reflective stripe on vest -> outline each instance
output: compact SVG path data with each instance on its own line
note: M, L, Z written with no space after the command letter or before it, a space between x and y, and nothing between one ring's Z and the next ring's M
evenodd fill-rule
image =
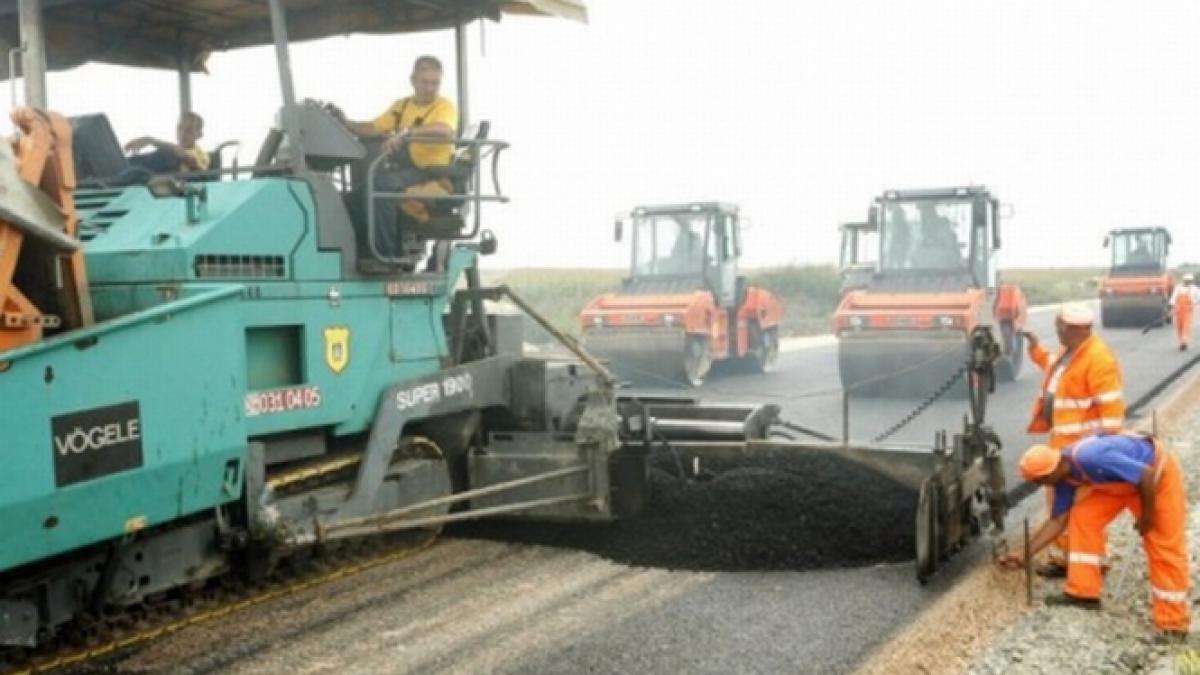
M1101 566L1102 562L1102 556L1099 554L1071 552L1068 557L1068 562L1074 564L1082 564L1096 566Z
M1053 427L1051 433L1058 435L1082 435L1098 431L1101 427L1101 420L1089 420L1084 422L1063 424Z
M1120 390L1108 391L1089 398L1054 398L1054 408L1059 409L1085 410L1090 408L1094 405L1102 405L1108 403L1112 403L1123 399L1123 392Z
M1045 393L1052 395L1056 394L1061 378L1067 369L1074 354L1070 351L1066 351L1055 365L1052 374L1045 387Z
M1159 600L1170 603L1183 604L1187 602L1187 597L1188 593L1186 590L1180 591L1174 591L1162 589L1157 587L1151 586L1151 590L1154 597Z

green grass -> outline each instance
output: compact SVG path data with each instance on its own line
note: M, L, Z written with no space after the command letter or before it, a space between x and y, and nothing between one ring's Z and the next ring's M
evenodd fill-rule
M570 335L578 335L577 315L592 297L619 288L623 272L619 270L589 269L523 269L521 270L484 272L482 281L485 285L506 284L519 296L540 312L553 325L559 330ZM550 336L528 320L524 329L526 340L538 344L543 344L552 341Z
M590 299L602 293L618 290L624 271L601 269L524 269L520 270L484 272L485 285L505 283L546 317L557 329L572 335L578 335L577 314ZM821 334L829 331L829 319L839 300L840 277L835 266L793 266L747 270L750 283L771 291L781 299L786 309L781 331L788 336ZM1012 269L1001 272L1001 280L1022 286L1031 305L1045 304L1094 297L1095 281L1102 273L1100 269L1084 268L1060 269ZM526 323L526 339L535 343L547 343L551 338L531 322Z
M1097 292L1097 281L1106 271L1098 268L1063 268L1059 269L1017 269L1003 270L1000 275L1003 282L1016 284L1022 288L1030 305L1040 305L1095 297Z

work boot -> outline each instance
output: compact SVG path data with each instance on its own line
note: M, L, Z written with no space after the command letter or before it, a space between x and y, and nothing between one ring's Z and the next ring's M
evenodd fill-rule
M1048 562L1039 566L1035 569L1035 573L1042 578L1051 579L1059 579L1067 577L1067 570L1066 566L1056 562Z
M1188 348L1186 344L1180 344L1179 347L1179 351L1186 351L1187 349Z
M1101 600L1097 598L1083 598L1064 593L1060 595L1054 595L1046 597L1044 601L1047 606L1065 606L1091 610L1097 610L1101 609Z

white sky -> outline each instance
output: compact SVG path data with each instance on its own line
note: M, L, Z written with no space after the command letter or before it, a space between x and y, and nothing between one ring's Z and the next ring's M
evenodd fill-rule
M752 266L835 261L839 222L862 219L871 198L886 188L983 183L1016 210L1004 226L1002 261L1007 266L1100 265L1107 261L1100 239L1110 227L1161 224L1173 229L1173 261L1200 261L1200 238L1193 198L1200 179L1200 7L1194 0L1009 0L750 2L719 0L589 0L591 25L515 17L484 28L471 27L472 117L492 120L492 136L513 142L502 163L501 181L514 202L485 212L501 243L490 267L621 266L628 256L611 238L612 214L639 203L715 199L738 202L754 222L745 235L745 264ZM370 118L408 92L407 73L414 56L430 51L453 63L453 35L439 34L337 38L292 47L299 96L335 101L353 117ZM50 106L67 114L107 111L121 140L145 133L171 138L177 109L175 74L92 65L50 77ZM205 116L207 145L233 138L243 140L242 162L251 162L280 102L272 50L262 48L213 56L209 75L193 77L195 108ZM443 93L454 93L453 73L448 71Z

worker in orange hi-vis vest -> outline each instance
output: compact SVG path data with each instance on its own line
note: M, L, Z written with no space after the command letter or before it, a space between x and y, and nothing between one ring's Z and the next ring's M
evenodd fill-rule
M1115 435L1090 436L1059 451L1043 444L1029 448L1019 462L1022 478L1051 488L1056 494L1051 517L1033 534L1027 555L1033 555L1053 541L1058 533L1068 530L1071 548L1067 579L1062 595L1046 597L1047 604L1100 609L1103 586L1102 565L1106 527L1126 509L1133 514L1137 531L1141 535L1148 563L1153 622L1165 638L1186 639L1190 626L1190 559L1187 538L1188 511L1184 478L1179 459L1153 436L1124 433ZM1027 554L1018 550L1000 558L1001 566L1020 569Z
M1175 287L1169 301L1173 312L1173 318L1180 351L1187 350L1191 340L1192 332L1192 320L1194 308L1200 303L1200 288L1194 285L1194 277L1191 273L1183 275L1181 284Z
M1086 303L1070 303L1062 306L1056 319L1056 329L1062 349L1052 356L1031 332L1024 334L1029 343L1029 357L1045 373L1027 432L1048 434L1048 445L1054 449L1061 449L1087 436L1099 433L1116 433L1123 427L1125 406L1121 368L1112 349L1091 331L1095 315ZM1068 534L1063 534L1048 549L1049 562L1037 568L1039 575L1049 578L1065 578L1067 570ZM1053 491L1048 489L1046 493L1047 513L1052 509Z

